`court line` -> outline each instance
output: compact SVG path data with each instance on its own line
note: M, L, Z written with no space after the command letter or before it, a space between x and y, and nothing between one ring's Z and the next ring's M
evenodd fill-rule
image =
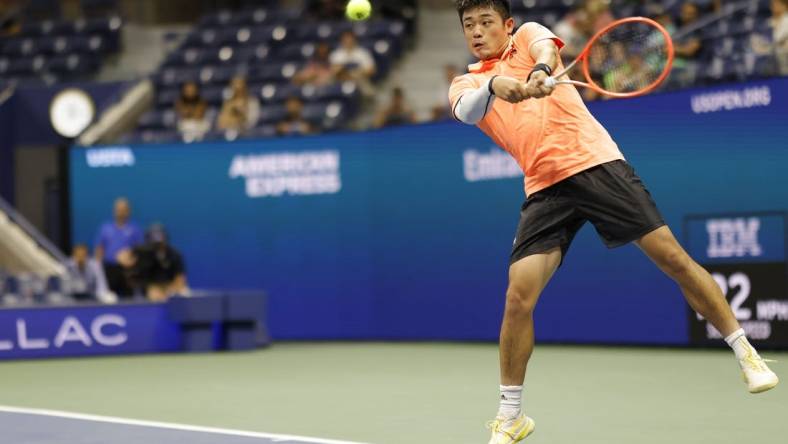
M242 437L270 439L276 442L294 440L308 443L321 444L368 444L366 443L290 435L277 434L211 427L196 426L183 424L141 420L67 412L63 411L6 406L0 405L0 413L13 413L53 417L87 421L145 427L185 431L189 432L208 433Z

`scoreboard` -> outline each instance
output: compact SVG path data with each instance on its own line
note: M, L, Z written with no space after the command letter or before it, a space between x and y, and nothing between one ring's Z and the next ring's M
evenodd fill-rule
M716 215L695 215L686 217L684 231L689 252L701 265L709 271L725 295L737 319L753 343L768 347L788 347L788 267L786 263L786 213L781 212ZM700 345L718 344L722 336L713 326L690 308L688 318L691 344Z

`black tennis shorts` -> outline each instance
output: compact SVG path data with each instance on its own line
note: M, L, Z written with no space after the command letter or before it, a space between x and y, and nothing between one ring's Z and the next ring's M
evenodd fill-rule
M510 260L512 264L527 256L546 252L557 247L561 247L563 260L575 235L586 222L590 221L607 247L612 248L624 245L640 238L665 224L663 219L650 194L631 166L622 159L598 165L576 174L530 196L523 205Z

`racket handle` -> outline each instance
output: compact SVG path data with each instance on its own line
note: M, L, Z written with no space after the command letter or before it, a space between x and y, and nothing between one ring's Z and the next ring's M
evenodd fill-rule
M545 79L544 84L551 88L556 86L557 84L557 82L555 78L553 77L547 77L549 78Z

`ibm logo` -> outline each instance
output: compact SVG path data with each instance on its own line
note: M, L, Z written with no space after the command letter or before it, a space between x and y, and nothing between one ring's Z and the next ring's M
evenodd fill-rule
M753 218L714 219L710 219L705 223L709 239L707 254L709 258L724 258L750 256L755 257L763 255L763 249L759 243L758 236L760 228L760 219L752 217Z

